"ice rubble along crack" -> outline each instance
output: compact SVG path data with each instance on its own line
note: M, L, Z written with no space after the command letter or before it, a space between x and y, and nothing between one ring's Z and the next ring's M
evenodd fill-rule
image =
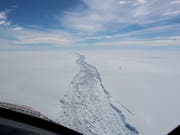
M82 133L85 135L137 135L139 134L135 127L127 122L125 117L122 113L122 111L111 102L111 97L104 87L102 83L100 75L96 68L85 61L85 56L78 54L78 58L76 62L79 66L80 69L78 74L74 76L70 84L69 89L61 101L61 105L60 114L58 118L58 122L66 126Z

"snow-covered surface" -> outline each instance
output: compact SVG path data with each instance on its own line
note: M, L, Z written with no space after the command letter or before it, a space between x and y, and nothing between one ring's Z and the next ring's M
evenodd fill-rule
M78 68L75 62L77 56L71 52L65 52L59 51L61 52L0 52L0 101L3 101L18 104L22 104L30 106L42 112L51 118L55 119L58 113L58 109L59 99L63 97L65 93L68 89L69 84L73 76L78 72Z
M116 51L112 50L104 51L77 51L85 56L87 62L97 68L101 76L102 83L104 87L113 98L111 101L114 105L118 106L117 108L123 109L129 111L125 115L133 116L135 121L132 125L136 127L140 134L145 135L161 135L165 134L180 124L180 109L179 105L180 85L180 51ZM58 118L59 113L61 106L60 99L64 99L64 96L69 89L69 86L72 81L74 76L79 72L79 67L76 63L77 57L75 53L62 51L52 52L0 52L0 100L6 102L28 105L40 111L44 114L55 120Z

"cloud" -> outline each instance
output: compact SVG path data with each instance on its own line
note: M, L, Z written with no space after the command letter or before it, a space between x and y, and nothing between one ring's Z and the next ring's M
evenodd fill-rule
M142 0L135 0L141 3L146 3L148 1Z
M176 45L174 46L180 45L180 39L158 39L156 40L134 40L118 41L113 41L96 43L96 45L101 46L127 46L125 47L129 46L133 46L131 47L136 46L157 46L155 47L162 46L171 46Z
M1 46L0 48L11 48L10 45L13 48L19 49L24 48L28 49L28 45L33 45L34 48L39 48L40 44L42 48L48 44L53 47L53 46L58 47L63 46L67 47L76 46L86 46L90 45L101 46L136 46L134 45L143 46L157 46L162 45L160 46L173 45L178 45L180 44L178 36L174 35L170 38L167 41L167 37L161 38L157 36L157 38L155 35L159 35L158 31L159 32L165 33L167 31L178 30L179 25L173 25L171 26L161 26L153 28L145 29L122 34L121 33L108 35L91 35L93 36L87 35L81 35L83 34L78 35L63 31L55 30L40 31L40 30L24 28L18 30L14 30L14 28L12 27L7 28L3 30L2 27L0 31L0 35L2 31L6 31L7 35L7 39L4 39L6 38L0 40ZM141 37L145 35L154 35L155 39L154 37L150 40L145 39L145 40L142 39L135 36L139 36Z
M63 45L67 45L71 43L71 41L68 37L68 36L62 33L60 33L52 31L50 32L40 31L25 29L27 30L25 30L18 32L17 40L18 38L17 44L50 44Z
M10 19L8 15L10 15L8 14L14 10L8 9L10 10L5 10L0 12L0 49L9 48L25 48L30 45L36 45L38 48L38 44L45 44L60 46L65 46L71 44L72 44L73 40L75 43L75 39L73 35L71 34L62 30L54 30L56 29L50 30L52 29L48 30L46 29L44 30L36 28L30 28L22 27L9 21Z
M169 15L172 14L179 13L179 6L172 4L172 0L165 0L167 1L161 0L125 0L127 1L121 0L107 0L101 1L93 0L89 1L83 0L82 1L86 8L79 8L79 7L73 10L65 12L64 16L59 17L60 22L68 29L76 30L79 31L84 32L95 33L109 31L114 31L121 28L126 25L136 24L141 25L145 25L161 21L163 20L172 19L172 18L173 17ZM173 10L173 12L165 13L168 9L169 11ZM178 1L174 1L175 4ZM166 16L162 15L166 13Z
M6 10L0 11L0 27L6 26L4 27L10 27L14 29L15 30L20 30L23 28L19 26L12 23L9 19L9 15L13 10L13 9L17 7L13 6L12 5L12 9L8 9Z
M171 4L180 4L180 0L175 0L177 1L171 1Z
M68 32L64 30L58 29L42 29L37 27L33 28L22 27L17 25L11 24L13 25L5 26L0 26L0 50L9 49L40 49L47 48L45 49L56 47L54 48L61 47L67 47L76 46L80 44L81 40L81 36Z
M177 11L167 11L161 14L163 15L167 15L180 14L180 10L175 10Z
M112 41L119 40L123 40L140 39L150 39L152 40L162 38L160 39L165 39L173 36L176 37L178 37L177 34L180 30L180 25L178 24L174 25L170 25L160 26L152 27L144 29L142 29L125 33L119 33L108 35L97 35L99 34L92 36L87 36L82 39L89 40L97 40L97 42L103 41L107 41L111 40Z
M88 1L83 0L83 1L87 8L78 8L73 11L66 12L62 19L61 17L60 20L63 25L64 24L65 27L83 32L90 32L94 33L106 30L107 26L106 26L107 24L112 22L112 24L117 17L117 15L116 13L119 6L118 1L112 0L104 0L103 2L94 0Z
M19 26L15 26L14 28L13 26L13 30L22 30L23 28Z
M86 1L88 0L80 0L83 2L76 7L70 10L66 11L62 14L56 17L62 26L64 26L63 29L58 28L56 29L41 29L37 27L30 28L20 26L14 23L8 15L13 10L1 11L0 14L0 42L5 44L17 46L35 45L38 46L38 44L47 44L57 46L67 46L90 45L92 44L97 45L102 44L106 44L110 45L110 43L116 44L121 43L128 45L134 43L130 41L132 41L136 44L143 45L142 41L150 45L152 42L144 40L147 38L154 40L160 40L159 42L166 44L170 44L170 42L165 39L169 36L179 36L179 24L172 22L178 17L180 9L178 0L114 0L106 0L102 1L94 0ZM178 41L171 40L172 44L176 44ZM128 38L129 42L126 41ZM167 41L166 43L162 41Z
M8 11L4 10L6 11L1 11L0 14L0 25L5 25L6 26L11 24L10 21L9 22L7 15L8 17Z

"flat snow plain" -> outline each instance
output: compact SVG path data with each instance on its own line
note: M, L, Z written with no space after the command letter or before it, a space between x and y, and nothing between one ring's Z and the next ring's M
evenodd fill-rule
M137 128L142 135L161 135L166 134L180 123L180 109L179 105L180 101L179 95L180 95L180 51L138 51L98 50L94 51L91 50L87 51L75 51L84 55L88 63L96 67L101 75L103 85L113 98L119 101L123 105L127 107L133 114ZM28 105L40 111L44 114L55 120L58 116L59 108L59 101L65 94L73 77L78 73L79 68L75 63L77 58L76 54L71 51L44 51L40 52L36 51L27 51L21 52L15 51L17 52L0 52L0 101Z

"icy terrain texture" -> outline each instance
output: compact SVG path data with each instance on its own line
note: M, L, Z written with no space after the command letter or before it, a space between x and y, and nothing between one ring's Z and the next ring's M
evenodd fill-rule
M95 67L89 64L85 61L85 57L83 55L77 54L79 58L78 58L76 62L79 66L80 70L78 74L74 76L74 77L69 87L69 91L65 94L64 99L60 100L61 104L60 114L58 120L58 122L66 126L82 133L85 135L137 135L139 134L135 127L132 126L127 120L119 107L118 108L109 94L104 88L101 80L100 75Z

